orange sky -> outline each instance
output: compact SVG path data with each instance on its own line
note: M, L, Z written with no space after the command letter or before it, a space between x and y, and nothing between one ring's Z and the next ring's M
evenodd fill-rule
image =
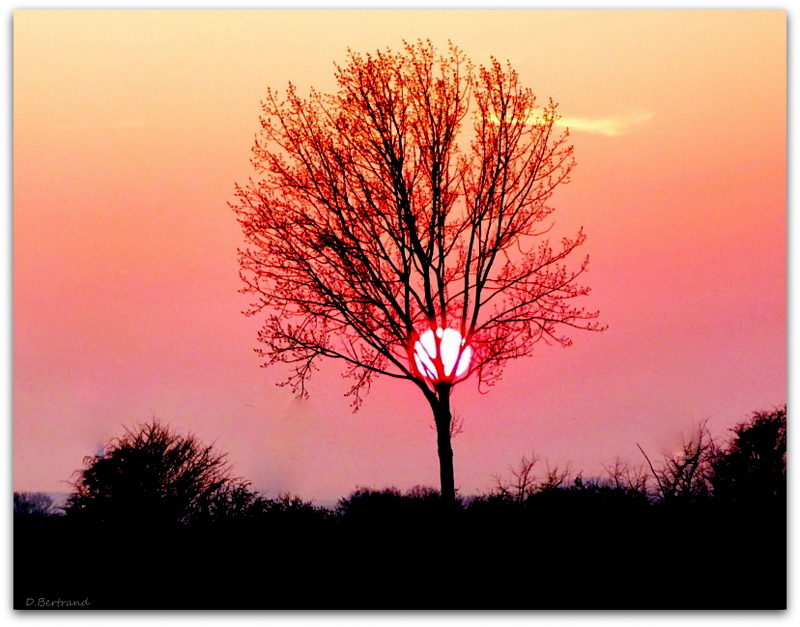
M465 429L454 441L456 484L465 494L490 489L494 475L533 451L555 463L598 474L617 454L639 463L638 443L655 456L672 451L701 419L718 435L754 412L786 402L786 14L782 11L339 11L189 12L17 11L14 15L14 489L62 491L82 460L128 425L156 416L227 451L238 473L270 493L285 490L326 502L361 486L438 485L438 468L430 412L422 395L407 382L379 381L357 414L350 413L335 363L312 380L310 401L302 402L276 386L281 370L262 370L253 351L259 321L243 317L236 248L244 243L232 210L233 186L251 176L250 152L266 87L333 88L333 62L344 62L347 49L399 48L403 39L430 38L441 48L450 38L476 62L508 58L539 98L554 97L571 129L578 165L569 184L554 196L556 226L567 234L583 224L591 257L588 307L601 310L605 334L576 333L570 349L541 346L532 357L516 362L489 395L478 395L471 380L460 384L452 401Z

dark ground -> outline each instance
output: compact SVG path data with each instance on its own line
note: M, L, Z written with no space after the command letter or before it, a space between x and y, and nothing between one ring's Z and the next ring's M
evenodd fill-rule
M107 526L86 524L64 516L49 517L34 524L20 518L14 523L14 609L35 608L45 601L88 601L88 609L706 609L786 609L787 600L786 508L773 505L674 504L670 505L559 502L554 498L521 505L489 501L443 513L439 504L416 508L378 507L336 516L319 513L217 523L200 527L149 527L146 523Z

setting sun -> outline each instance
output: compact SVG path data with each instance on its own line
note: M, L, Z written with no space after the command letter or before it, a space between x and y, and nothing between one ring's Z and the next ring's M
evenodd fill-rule
M414 344L414 360L418 373L427 380L434 382L450 380L454 381L462 377L468 372L472 353L472 349L456 330L437 328L436 332L430 329L424 332Z
M384 520L407 520L402 499L463 509L480 536L482 525L550 524L558 535L545 568L533 543L529 562L544 572L554 563L561 586L579 571L556 554L566 545L578 560L599 516L593 504L609 493L632 508L673 497L657 472L681 454L725 446L747 420L780 439L787 391L787 13L782 10L16 10L13 17L13 478L15 493L44 494L64 506L84 461L106 460L126 430L151 420L152 433L216 446L230 462L235 481L192 502L194 521L214 518L211 501L327 525L336 516L351 516L355 530L374 529L359 508L387 502ZM305 571L288 552L302 545L307 564L323 554L344 565L362 538L356 530L337 555L313 533L281 548L288 564L275 589L324 575ZM735 455L728 475L716 461L720 488L695 477L686 497L711 498L740 481ZM625 521L619 536L633 565L654 538ZM464 542L456 555L436 544L438 563L478 571ZM592 545L586 568L616 568L611 543ZM505 592L500 579L462 590L467 600ZM548 509L552 493L577 498L580 515ZM410 594L408 577L386 588L386 604ZM704 552L686 526L662 534ZM136 504L124 503L126 525L147 530ZM720 557L730 578L741 571L732 553ZM495 517L495 502L529 512ZM637 599L659 605L643 580ZM44 508L42 497L19 501L29 509ZM271 538L283 537L277 522L258 542ZM620 565L614 577L639 572ZM437 534L419 532L420 547ZM365 537L364 548L384 541Z

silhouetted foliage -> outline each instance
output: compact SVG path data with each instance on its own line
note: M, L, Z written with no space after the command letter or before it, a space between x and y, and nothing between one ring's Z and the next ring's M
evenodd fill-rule
M522 503L533 494L546 490L556 489L563 486L569 480L570 472L569 466L562 470L558 465L551 467L549 462L545 462L546 468L543 475L538 474L535 467L541 459L534 453L530 457L524 456L516 467L510 469L511 479L506 481L499 475L494 476L496 494L505 499L509 499L517 503Z
M74 483L74 490L67 503L67 514L95 522L123 524L179 524L194 521L206 521L242 512L250 506L255 497L247 489L247 482L231 475L226 456L203 444L193 435L179 435L155 419L134 429L126 429L124 435L113 440L102 455L84 458L85 466Z
M15 517L31 516L45 516L56 515L58 511L54 504L52 497L45 493L39 492L14 492L14 513Z
M686 503L707 500L711 493L711 477L713 473L712 463L717 455L718 448L707 427L706 423L702 423L688 440L683 439L681 449L677 453L665 455L659 466L654 466L641 447L653 474L657 487L656 498L662 502L678 502Z
M272 498L250 491L244 482L225 482L203 501L202 516L191 516L177 528L157 527L157 533L144 533L145 519L135 517L136 526L90 525L82 515L43 516L46 525L14 525L15 607L22 608L31 595L80 599L89 593L94 609L194 608L331 609L778 609L786 606L785 407L738 424L730 443L720 446L702 425L679 451L650 466L657 476L617 458L600 478L553 467L534 455L524 456L506 478L497 476L491 493L449 502L435 489L420 485L407 490L358 488L329 511L288 492ZM15 495L19 521L49 511L47 499ZM139 459L126 471L138 476L143 468ZM707 565L700 577L694 569L700 559ZM129 433L112 444L136 441ZM223 456L209 452L227 470Z
M60 509L55 506L52 498L47 494L40 492L14 492L14 522L15 526L35 527L39 528L48 523L49 519L62 513Z
M375 516L394 516L402 505L402 493L396 487L389 487L381 490L377 490L366 488L359 488L348 496L339 500L336 507L337 514L343 517L358 517L362 515Z
M787 448L786 431L786 405L771 412L756 412L750 420L739 424L733 429L734 437L727 449L718 451L711 463L713 472L710 479L716 497L726 500L737 501L767 501L786 498L786 452Z
M431 487L418 485L411 488L405 494L393 487L377 490L366 488L359 488L347 497L339 500L335 509L336 515L341 519L350 523L361 524L381 524L385 525L414 524L421 519L440 516L447 509L439 491ZM458 497L455 504L460 504Z
M727 445L721 444L712 437L705 423L701 424L689 440L684 440L678 453L665 456L660 464L654 465L643 451L657 486L656 499L661 502L693 502L708 501L711 497L730 502L763 501L786 496L786 405L771 412L755 412L750 420L740 423L732 429L734 436Z
M651 478L645 470L644 465L640 464L633 466L622 458L617 456L611 465L605 465L603 466L606 471L608 484L619 490L647 495L649 491L649 483Z
M266 524L279 525L283 528L291 529L293 533L303 529L318 526L333 516L332 511L304 500L298 496L290 493L284 493L273 499L262 498L260 504L261 510L260 515Z

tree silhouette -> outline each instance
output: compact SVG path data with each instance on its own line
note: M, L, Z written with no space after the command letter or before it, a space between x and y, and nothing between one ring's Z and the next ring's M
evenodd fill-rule
M750 420L739 424L733 429L734 437L729 446L719 451L712 461L713 473L711 479L715 496L727 500L747 503L755 501L767 502L786 498L786 427L787 421L785 404L771 412L756 412Z
M214 518L245 508L253 499L242 480L231 476L226 456L203 444L193 435L179 435L155 419L135 429L126 429L124 434L110 443L102 455L87 457L73 485L74 490L67 503L67 513L74 517L82 517L95 522L137 524L174 524Z
M13 496L14 510L14 521L15 527L19 527L40 528L48 522L53 517L61 514L61 510L55 506L52 497L45 493L39 492L14 492Z
M677 453L666 454L658 467L654 466L642 448L638 446L646 459L656 483L656 500L666 503L677 502L686 503L706 500L711 495L711 486L710 479L713 473L712 462L718 453L718 446L709 432L706 422L702 422L697 428L695 433L687 440L683 437L681 449Z
M268 89L252 161L261 179L236 187L235 209L249 247L239 252L244 291L257 297L247 313L267 316L258 337L266 367L280 362L292 366L286 383L301 395L320 358L340 359L353 383L348 393L356 410L376 374L410 380L420 389L431 406L436 424L442 496L454 500L450 397L454 384L475 373L482 391L497 381L508 361L530 354L538 341L569 345L564 328L598 329L597 314L574 305L574 300L590 291L575 281L587 269L588 257L571 270L562 263L586 240L582 230L553 248L543 236L550 230L551 196L558 186L567 182L574 161L566 133L556 133L557 107L552 100L542 105L519 81L517 72L493 59L489 66L475 68L455 45L439 56L429 41L405 45L403 52L350 53L346 65L336 67L337 92L329 94L313 91L303 99L291 83L284 96Z
M21 517L29 516L33 517L43 517L57 514L57 510L51 497L45 493L39 492L14 492L13 496L14 506L14 517Z

